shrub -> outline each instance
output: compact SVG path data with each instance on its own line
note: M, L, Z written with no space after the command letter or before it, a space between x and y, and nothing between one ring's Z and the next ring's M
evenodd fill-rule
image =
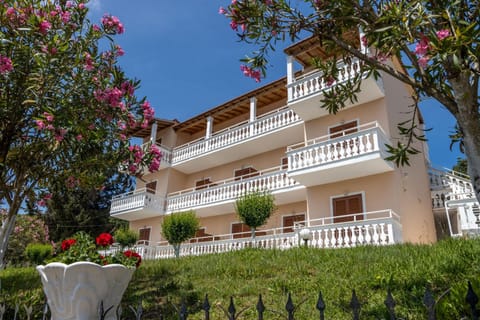
M26 248L24 253L26 257L32 264L37 265L44 263L44 261L48 259L52 256L53 252L53 248L52 245L48 244L34 243L30 243L32 244L28 244Z
M138 237L138 233L137 233L132 230L126 228L122 228L115 231L114 236L116 242L119 243L122 248L129 247L133 246L137 241L139 236Z
M198 229L199 227L199 222L196 216L194 211L187 211L185 212L173 213L170 215L165 216L162 225L162 234L167 240L174 248L176 257L179 257L180 247L181 243L193 237Z
M266 223L266 222L271 215L276 209L274 202L274 197L270 193L266 192L255 191L255 192L248 193L242 196L236 201L235 205L235 209L240 220L252 229L252 237L255 237L255 233L256 229Z

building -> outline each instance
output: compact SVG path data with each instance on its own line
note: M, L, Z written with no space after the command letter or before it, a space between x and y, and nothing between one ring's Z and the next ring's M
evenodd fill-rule
M399 139L397 124L410 118L411 89L386 74L379 79L365 76L357 101L349 104L335 115L320 107L323 93L351 78L359 69L359 61L339 62L339 77L335 82L329 81L310 65L312 56L321 56L325 53L314 38L308 38L284 50L287 56L287 77L265 85L183 122L157 119L149 129L141 129L131 134L144 139L144 143L154 142L161 147L164 157L159 171L137 179L136 191L113 198L110 215L130 222L130 228L139 232L142 253L148 257L168 257L174 253L161 236L161 225L164 215L194 209L202 225L195 238L183 246L182 254L198 254L231 250L252 245L249 229L238 220L234 208L235 199L249 190L267 189L274 195L278 209L257 234L255 246L284 248L298 245L302 237L310 245L320 247L336 247L369 244L383 245L403 242L428 243L436 241L435 215L439 226L449 224L451 233L461 232L458 208L449 210L445 204L451 193L448 189L460 182L468 192L468 180L446 171L435 171L429 167L427 143L418 140L415 147L422 153L412 157L410 166L398 167L387 159L386 144L396 145ZM300 71L294 72L294 61L303 67ZM417 114L416 123L423 125L421 114Z

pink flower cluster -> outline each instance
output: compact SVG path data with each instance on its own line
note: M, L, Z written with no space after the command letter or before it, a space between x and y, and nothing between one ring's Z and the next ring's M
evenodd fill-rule
M119 107L120 105L121 100L124 94L122 90L115 87L113 88L107 88L104 90L97 89L94 93L95 98L100 102L104 102L108 104L112 107Z
M129 165L128 170L131 174L136 174L144 156L144 153L140 146L136 145L135 145L127 147L132 154L133 156L133 161L134 162Z
M125 30L123 25L117 17L110 15L106 14L102 17L101 22L105 30L119 34L120 34L124 33L124 29Z
M241 65L240 68L240 69L243 73L246 76L254 79L257 83L260 82L261 78L261 72L258 70L253 69L245 65Z
M154 109L153 109L148 101L145 101L141 106L143 111L143 115L144 119L141 125L142 127L143 128L144 128L148 127L149 123L153 120L154 116Z
M84 55L85 57L85 62L84 67L86 71L92 71L94 69L93 62L93 61L90 54L86 52Z
M414 51L418 58L418 63L420 67L425 68L427 67L430 57L428 56L428 52L429 52L431 48L429 39L426 36L422 35L420 40L417 44ZM446 29L443 29L436 32L437 40L442 41L447 38L451 35L450 30Z
M162 154L160 150L156 145L152 144L150 147L149 151L152 156L152 158L151 162L149 166L149 171L152 172L158 171L158 169L159 169L162 156Z
M9 58L0 54L0 74L5 74L13 70L13 67L12 60Z
M52 194L46 194L44 197L37 202L37 205L41 207L45 207L46 206L46 202L52 198Z

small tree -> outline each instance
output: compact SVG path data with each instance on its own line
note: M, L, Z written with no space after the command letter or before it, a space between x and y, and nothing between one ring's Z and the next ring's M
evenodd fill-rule
M199 222L196 216L194 211L187 211L185 212L173 213L170 215L165 216L162 226L162 233L169 243L174 247L175 255L178 259L179 256L181 243L193 237L198 229L199 227Z
M257 191L245 194L236 201L235 205L235 209L240 220L244 223L251 228L252 234L252 238L255 238L255 233L257 228L265 224L268 219L271 215L276 209L274 202L274 196L266 191L263 192Z
M134 232L134 231L127 228L122 228L117 230L116 230L114 234L114 238L117 243L119 243L122 248L128 247L132 247L137 241L139 236L138 233Z

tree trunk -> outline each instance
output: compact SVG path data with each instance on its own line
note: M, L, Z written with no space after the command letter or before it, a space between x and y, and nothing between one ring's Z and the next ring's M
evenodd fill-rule
M174 249L174 253L176 258L179 258L180 254L180 248L181 244L172 244L172 245Z
M458 113L454 115L463 135L463 143L468 165L468 170L477 200L480 203L480 123L477 87L470 84L470 76L469 72L464 72L454 79L451 79L452 86L456 102L457 102Z
M253 227L251 230L252 244L253 247L256 247L256 228Z
M12 212L14 208L10 208L10 209L7 214L7 216L3 219L2 224L0 228L0 269L4 269L5 265L5 260L4 262L6 251L7 251L8 243L9 238L14 228L16 219L16 212L14 213Z

